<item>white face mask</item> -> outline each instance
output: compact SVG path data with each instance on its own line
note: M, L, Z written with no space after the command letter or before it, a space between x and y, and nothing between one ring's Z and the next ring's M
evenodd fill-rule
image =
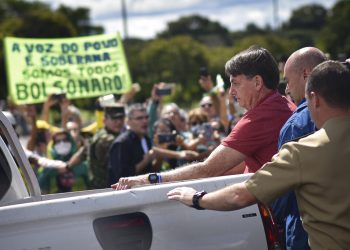
M72 147L72 143L70 142L65 142L61 141L56 144L55 144L54 148L57 153L58 154L64 156L70 153Z

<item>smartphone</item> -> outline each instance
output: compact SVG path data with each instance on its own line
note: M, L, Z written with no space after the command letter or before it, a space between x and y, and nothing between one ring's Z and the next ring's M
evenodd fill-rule
M168 134L158 134L158 143L163 144L161 143L166 143L175 142L176 140L176 134L170 133L166 133Z
M172 88L170 87L165 87L163 88L157 88L156 91L156 95L161 96L170 95L172 91Z
M209 141L212 139L213 129L210 123L204 123L201 125L202 131L202 132L206 140Z
M203 76L204 77L208 77L209 73L208 74L208 69L205 67L201 67L199 71L199 75L202 77Z
M66 94L64 93L57 93L52 95L53 99L57 101L57 102L61 102L62 100L66 98Z

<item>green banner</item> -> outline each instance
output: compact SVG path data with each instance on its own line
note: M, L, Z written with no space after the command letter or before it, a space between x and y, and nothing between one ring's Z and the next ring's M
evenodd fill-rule
M110 34L85 37L57 39L39 39L17 38L9 37L5 38L5 49L7 69L7 74L9 90L13 101L18 104L40 103L45 101L49 94L65 92L68 99L84 98L93 97L114 93L126 93L131 87L131 79L121 40L119 34Z

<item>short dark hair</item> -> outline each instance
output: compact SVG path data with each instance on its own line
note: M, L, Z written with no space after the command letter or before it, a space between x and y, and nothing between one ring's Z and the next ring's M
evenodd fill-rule
M331 60L324 62L315 67L311 73L307 83L306 91L308 95L313 91L323 97L327 104L332 107L346 109L350 108L350 71L344 65L339 62Z
M127 116L128 118L132 118L132 117L136 111L143 112L147 112L147 110L145 106L143 104L139 103L135 103L135 104L130 105L127 110Z
M252 46L249 48L241 52L233 57L226 63L225 67L225 71L228 76L237 76L242 74L250 78L256 75L260 75L262 78L266 87L273 90L277 89L279 82L279 71L278 66L276 61L270 52L266 49L261 47L256 46Z

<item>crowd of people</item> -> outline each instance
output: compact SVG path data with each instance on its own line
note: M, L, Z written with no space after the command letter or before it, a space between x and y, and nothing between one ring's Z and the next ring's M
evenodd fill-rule
M70 102L64 93L51 94L42 105L30 104L19 106L8 104L8 109L16 121L16 131L21 135L27 135L26 151L38 179L41 190L44 194L106 188L117 182L120 177L132 176L144 173L159 172L174 169L189 162L202 160L208 156L220 143L222 139L226 137L233 124L229 119L235 122L243 115L245 109L238 109L234 99L227 94L223 87L217 88L210 75L199 77L199 84L203 90L203 97L192 109L186 110L175 103L164 103L163 97L176 91L173 85L164 83L154 84L148 100L144 103L133 103L133 97L139 92L140 88L139 84L134 84L129 92L122 95L109 94L96 99L95 120L87 125L80 113L79 109Z
M169 199L178 200L197 209L231 210L260 201L270 204L282 233L283 244L286 249L306 249L326 246L331 249L349 243L343 233L350 228L342 223L342 219L349 222L349 218L341 214L344 208L349 209L350 200L345 198L345 204L337 206L336 201L327 195L320 200L314 198L330 183L326 180L330 161L321 157L323 162L318 161L318 151L327 150L326 144L331 143L332 152L339 138L330 130L332 142L318 142L325 137L324 132L339 126L331 119L338 118L344 128L348 128L350 101L349 88L344 83L349 80L349 69L338 62L328 60L323 52L313 47L302 48L291 55L283 68L283 74L286 81L285 97L278 92L280 73L278 65L270 52L264 48L253 46L230 59L225 66L226 75L230 77L231 89L216 88L209 75L202 75L198 81L203 90L203 97L195 108L187 111L175 103L162 103L162 90L168 87L163 83L154 84L149 100L144 103L130 103L137 90L137 86L117 100L114 95L101 97L97 99L96 122L84 128L79 111L63 94L50 96L43 106L41 119L38 119L34 105L27 105L25 112L31 128L27 151L48 160L42 166L39 161L32 161L43 193L73 191L77 185L80 189L113 188L119 190L138 185L243 173L255 173L248 182L223 189L212 194L199 193L189 188L179 188L168 192ZM50 111L53 106L59 106L61 125L56 127L50 124ZM333 220L331 216L319 216L318 205L325 211L331 210L340 216ZM333 160L335 156L345 159L348 152L323 154ZM298 144L289 143L313 133L313 137ZM331 235L325 226L330 224L338 236ZM342 176L345 164L335 171ZM315 168L319 163L323 167L320 175ZM280 150L279 155L273 156Z

